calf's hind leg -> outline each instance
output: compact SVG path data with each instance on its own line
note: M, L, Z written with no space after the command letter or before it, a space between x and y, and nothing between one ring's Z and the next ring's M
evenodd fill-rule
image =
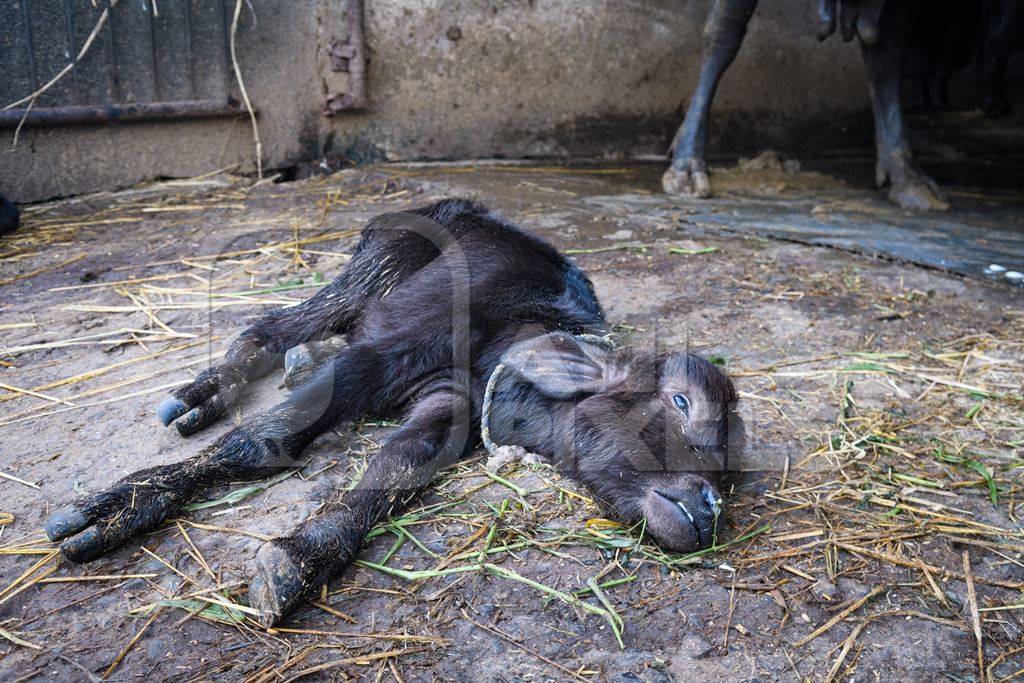
M43 526L50 540L63 542L60 548L67 559L76 562L87 562L122 544L134 536L157 528L205 489L233 482L260 479L292 467L306 446L322 432L341 421L355 419L376 408L374 398L382 395L377 386L381 371L378 353L359 345L355 345L340 352L331 364L323 368L285 401L268 411L251 417L199 454L182 462L145 469L132 474L99 493L87 497L73 506L52 515Z
M275 539L262 547L256 555L257 573L250 583L249 604L261 611L260 621L268 627L281 620L309 593L317 589L353 561L366 535L373 527L425 486L440 468L458 459L466 450L471 429L469 402L464 391L449 387L434 392L418 400L405 424L388 439L380 453L375 456L357 485L342 498L338 509L305 522L288 537Z

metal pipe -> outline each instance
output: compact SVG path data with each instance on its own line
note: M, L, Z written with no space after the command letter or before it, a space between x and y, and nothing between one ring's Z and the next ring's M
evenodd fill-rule
M231 99L227 101L207 100L90 106L73 106L42 108L32 108L26 115L26 109L0 111L0 129L16 128L25 117L25 127L58 126L123 122L135 122L226 117L244 114L245 110L238 101Z

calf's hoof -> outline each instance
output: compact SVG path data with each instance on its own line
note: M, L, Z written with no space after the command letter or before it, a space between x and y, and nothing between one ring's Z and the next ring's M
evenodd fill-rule
M287 350L284 356L284 369L283 382L285 387L291 389L303 383L308 379L331 358L335 356L347 343L345 338L339 334L320 341L313 341L300 344Z
M701 198L708 198L712 196L712 189L708 174L705 170L696 170L691 168L681 169L670 167L662 176L662 185L665 192L671 195Z
M69 506L49 516L42 526L50 542L57 542L86 528L90 524L90 520L75 506Z
M284 548L272 542L268 542L259 549L256 556L257 573L251 581L249 587L249 605L261 612L257 620L265 627L270 627L278 623L302 601L309 586L305 579L307 573L306 568L302 563L296 563Z
M315 358L310 348L305 344L301 344L291 348L285 354L284 361L285 378L302 373L312 368L315 363Z
M189 408L183 401L173 397L165 400L158 404L156 408L156 414L164 426L168 426L172 422L188 412Z
M299 385L310 376L317 364L317 360L313 350L308 344L302 344L288 349L284 356L284 367L283 382L285 387L291 389Z
M107 542L101 530L95 526L90 526L93 521L73 505L52 514L44 523L43 528L50 542L63 541L60 550L65 559L75 563L87 563L103 555L108 548Z

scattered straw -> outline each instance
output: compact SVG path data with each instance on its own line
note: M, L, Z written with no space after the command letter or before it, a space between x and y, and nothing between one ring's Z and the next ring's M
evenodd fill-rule
M970 610L971 626L976 642L977 660L980 680L985 681L985 671L983 637L975 587L968 549L963 549L962 554L962 559L967 589L968 605Z

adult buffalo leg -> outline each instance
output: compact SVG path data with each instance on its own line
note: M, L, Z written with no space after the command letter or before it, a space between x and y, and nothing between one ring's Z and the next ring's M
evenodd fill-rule
M903 208L921 210L947 210L949 205L935 181L916 166L907 134L901 100L901 76L904 47L908 29L905 3L885 3L880 20L878 39L871 45L861 39L861 49L868 76L874 117L877 160L876 165L876 181L879 187L890 184L889 199Z
M51 541L63 541L61 549L66 558L75 562L87 562L122 544L134 536L157 528L205 489L233 482L260 479L294 466L299 455L316 436L340 421L354 419L377 408L376 400L387 400L387 393L376 386L382 373L381 362L376 352L359 344L342 350L330 365L324 367L308 382L271 410L251 417L199 454L182 462L145 469L131 474L108 488L50 516L43 527Z
M672 147L672 163L661 179L665 193L710 198L712 191L707 169L706 152L708 133L708 120L713 99L720 79L735 57L743 41L748 23L757 5L757 0L715 0L706 21L703 34L703 60L697 87L690 101L685 120L676 135Z
M466 449L470 432L470 405L465 390L450 386L433 392L417 401L404 425L389 438L378 455L373 459L357 485L345 495L333 511L305 522L289 536L275 539L261 547L256 556L257 572L249 586L249 604L261 611L261 622L268 626L280 621L309 593L316 590L353 561L367 533L428 483L440 468L458 459Z

